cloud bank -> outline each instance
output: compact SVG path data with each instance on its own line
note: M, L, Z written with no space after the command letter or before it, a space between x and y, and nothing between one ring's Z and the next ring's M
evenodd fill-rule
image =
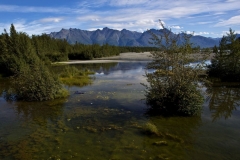
M56 7L47 6L49 7L30 6L10 5L2 4L0 3L0 15L8 15L8 13L14 14L17 16L1 20L0 28L2 31L4 27L8 26L12 23L16 24L20 27L16 29L32 34L35 30L35 34L48 33L52 31L57 31L62 28L77 28L89 30L95 28L102 28L107 27L120 30L125 28L130 30L142 32L152 28L160 28L158 21L160 19L166 23L166 27L171 28L176 31L183 30L191 30L202 35L212 35L217 31L216 35L220 33L228 27L230 26L234 28L240 24L240 18L239 11L240 1L236 0L214 0L210 1L206 0L198 0L194 1L190 0L184 0L178 1L174 0L164 1L140 0L101 0L95 1L91 0L78 2L80 1L73 0L75 5L72 6L64 5Z

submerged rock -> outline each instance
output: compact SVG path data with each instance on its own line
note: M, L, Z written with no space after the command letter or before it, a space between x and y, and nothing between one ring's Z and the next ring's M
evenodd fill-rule
M79 91L75 91L74 94L84 94L84 92Z
M165 141L156 141L158 142L154 142L153 145L162 146L167 146L169 144Z

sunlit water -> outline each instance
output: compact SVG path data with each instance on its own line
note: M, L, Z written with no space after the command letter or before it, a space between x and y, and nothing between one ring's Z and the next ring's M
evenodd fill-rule
M236 160L240 159L240 114L239 110L240 88L234 88L218 87L211 89L211 96L206 97L201 116L195 117L175 117L169 118L157 116L153 117L146 114L147 107L144 100L144 87L139 83L146 83L144 63L137 62L131 63L123 63L102 64L82 65L74 65L80 68L90 68L96 72L92 85L83 87L66 87L71 94L68 98L54 101L37 103L23 102L6 102L4 98L0 96L0 159L7 160L17 159L24 160L41 159L45 160L56 159L77 159L107 160L110 159L118 160L147 159L212 159L226 159ZM149 135L144 133L143 126L148 122L153 124L158 128L159 135ZM7 80L0 80L0 89L3 90L7 84ZM75 91L84 92L84 94L75 94Z

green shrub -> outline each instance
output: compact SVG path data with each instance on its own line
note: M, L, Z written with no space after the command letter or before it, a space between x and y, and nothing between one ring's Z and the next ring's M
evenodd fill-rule
M151 108L158 112L159 114L166 115L196 115L200 114L202 108L203 98L199 90L198 90L196 85L189 83L191 84L179 84L179 82L173 82L174 84L175 85L161 84L156 87L149 89L148 94L146 94L147 98L147 104L151 106Z
M154 60L147 65L147 69L153 69L156 71L152 73L146 73L148 84L145 84L146 90L146 102L150 107L150 113L165 115L183 115L188 116L200 114L201 109L203 101L203 97L198 89L200 80L199 76L202 72L201 71L202 64L197 65L193 68L185 66L192 61L190 54L194 51L189 41L190 36L184 33L178 34L173 34L169 29L165 29L161 22L162 27L164 28L160 33L159 36L152 32L153 39L153 43L159 47L159 51L151 52L153 59ZM205 76L201 78L204 80Z
M67 66L63 69L62 73L60 73L60 77L63 78L68 77L69 78L73 77L80 76L81 72L75 67Z
M63 89L61 84L56 75L55 77L41 61L39 64L32 65L30 66L26 64L24 67L22 64L21 70L16 74L12 77L12 83L11 88L8 92L8 97L14 98L15 100L34 101L42 101L49 100L57 98L65 97L69 94L68 93L65 89Z

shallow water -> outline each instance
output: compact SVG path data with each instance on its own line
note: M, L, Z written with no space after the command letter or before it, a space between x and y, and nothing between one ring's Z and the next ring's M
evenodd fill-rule
M124 63L98 64L91 64L74 65L80 68L89 68L97 73L94 76L93 84L85 87L67 87L70 93L69 97L64 99L38 103L22 102L6 102L4 98L0 96L0 159L7 160L18 159L22 160L43 159L77 159L103 159L101 160L112 159L116 160L149 159L235 159L240 159L239 149L240 145L240 114L239 110L240 88L222 87L207 88L207 91L213 93L206 98L201 116L195 117L177 117L167 118L158 116L152 117L146 114L147 107L144 102L144 87L139 83L147 83L144 76L145 71L144 67L145 63L136 62L132 63ZM147 123L154 124L157 128L158 134L153 135L145 134L143 126ZM7 85L5 80L0 80L0 89L3 90ZM84 94L75 94L76 91L84 92Z

